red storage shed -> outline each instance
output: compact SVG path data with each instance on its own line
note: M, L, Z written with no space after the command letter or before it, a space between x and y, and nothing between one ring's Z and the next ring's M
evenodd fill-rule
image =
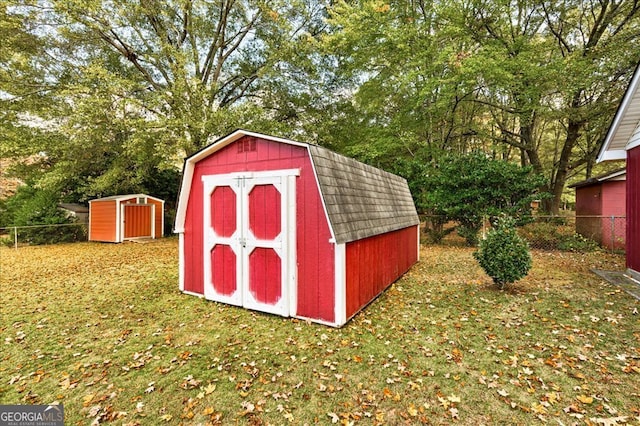
M581 182L571 185L570 188L575 188L576 194L576 232L597 242L602 246L611 249L624 249L626 226L625 220L626 210L626 170L622 168L602 175L596 176Z
M175 232L179 233L179 283L181 291L216 301L280 315L302 318L333 326L341 326L408 270L419 258L419 219L406 181L402 178L337 154L320 146L239 130L222 138L186 159L176 217Z
M626 264L629 275L640 281L640 63L636 69L630 84L612 122L598 157L598 161L626 160L626 211L627 221L626 236Z
M128 240L140 238L159 238L163 237L164 219L164 201L160 199L144 194L129 194L112 196L89 201L89 241L113 242L118 243Z

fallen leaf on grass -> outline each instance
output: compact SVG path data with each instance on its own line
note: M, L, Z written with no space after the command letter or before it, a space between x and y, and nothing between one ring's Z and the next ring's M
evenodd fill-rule
M84 407L88 407L91 403L93 400L95 396L95 394L89 394L83 397L83 405Z
M589 404L593 403L593 397L582 395L581 395L576 398L579 400L579 401L585 404Z
M452 419L459 419L459 414L458 409L457 409L453 407L449 409L450 414Z
M198 387L202 381L194 379L192 375L188 375L190 376L185 377L183 381L180 385L181 388L186 390L188 389L192 389Z
M446 399L452 403L459 403L461 402L461 398L460 397L453 394L449 395Z
M411 417L417 417L418 413L418 411L414 404L410 404L407 411Z
M627 423L628 417L626 416L617 416L619 417L603 418L590 418L590 422L591 421L597 424L601 424L605 426L613 426Z
M209 383L204 389L206 395L208 395L212 393L216 390L216 386L217 385Z

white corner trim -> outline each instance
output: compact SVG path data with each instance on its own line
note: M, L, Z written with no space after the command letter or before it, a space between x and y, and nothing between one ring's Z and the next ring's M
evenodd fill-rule
M416 225L417 231L417 262L421 261L420 260L420 254L421 244L420 240L421 236L420 229L421 224L419 222L417 226Z
M151 238L154 239L155 239L155 219L156 215L155 208L155 204L150 204L151 208Z
M299 168L296 174L291 174L285 177L286 185L285 185L287 204L285 208L287 216L287 233L286 237L288 241L286 241L287 249L287 267L285 273L288 274L287 278L289 293L289 302L288 315L296 317L297 312L298 290L297 261L297 225L296 184L296 176L299 176Z
M116 235L115 242L119 243L123 242L124 238L124 204L122 204L120 200L115 200L116 212Z
M346 305L346 244L335 244L334 249L334 269L335 273L334 308L334 321L337 326L341 326L345 324L347 320Z
M185 284L185 241L184 234L182 231L179 235L179 290L184 292Z

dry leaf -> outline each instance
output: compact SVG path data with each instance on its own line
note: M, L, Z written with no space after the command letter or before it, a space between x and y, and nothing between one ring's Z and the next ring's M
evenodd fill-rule
M327 414L331 419L331 423L335 424L336 423L340 420L339 416L336 414L332 412L327 413Z
M593 403L593 397L582 395L581 395L576 398L579 400L579 401L585 404L589 404Z
M601 424L604 426L614 426L627 423L628 417L626 416L617 416L619 417L603 418L590 418L591 421L597 424Z
M418 411L416 408L414 404L410 404L407 410L410 416L415 417L418 415Z

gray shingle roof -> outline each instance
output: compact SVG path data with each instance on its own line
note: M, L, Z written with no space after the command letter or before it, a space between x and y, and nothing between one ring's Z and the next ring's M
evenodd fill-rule
M419 224L419 220L411 194L405 179L315 145L309 145L309 150L316 172L320 189L337 243L345 243Z

